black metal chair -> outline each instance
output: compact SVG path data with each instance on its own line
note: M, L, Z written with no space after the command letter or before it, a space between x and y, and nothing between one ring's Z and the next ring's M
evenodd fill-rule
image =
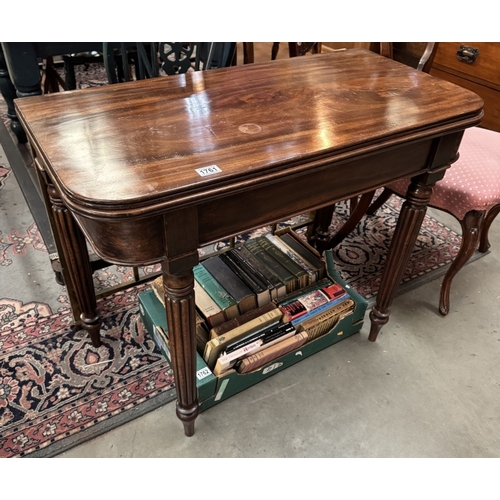
M103 42L103 55L108 79L111 84L115 83L157 77L163 75L172 75L195 71L232 66L236 51L236 42L137 42L133 43L117 42ZM135 74L132 74L132 67L135 67Z

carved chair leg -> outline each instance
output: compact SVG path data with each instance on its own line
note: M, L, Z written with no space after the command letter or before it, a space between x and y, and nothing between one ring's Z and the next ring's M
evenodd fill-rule
M490 245L488 237L489 229L493 221L500 211L500 205L497 205L490 209L486 216L482 226L480 238L480 242L478 250L483 253L487 251L490 247Z
M472 210L465 215L464 219L460 221L462 228L462 242L458 253L443 279L441 287L439 307L439 312L443 315L447 315L450 307L450 295L451 283L454 277L470 258L478 247L481 231L481 227L483 223L485 212Z

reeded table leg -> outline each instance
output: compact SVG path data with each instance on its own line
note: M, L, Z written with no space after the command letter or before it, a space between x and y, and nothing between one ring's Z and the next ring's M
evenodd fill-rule
M177 394L177 403L176 412L178 417L183 423L185 436L193 436L195 427L195 420L199 412L196 384L196 349L195 326L195 315L194 278L192 270L187 274L182 276L172 276L168 271L165 261L162 265L167 319L169 331L169 338L172 366L174 372Z
M92 343L96 348L101 345L100 333L101 319L97 312L97 306L90 262L85 238L70 212L66 208L55 187L49 183L47 189L53 212L53 218L57 232L60 238L61 248L67 268L66 276L71 280L72 288L75 293L81 312L82 327L89 333Z
M382 279L377 296L377 300L370 313L371 327L369 337L369 341L375 341L382 327L388 322L390 313L389 308L404 274L416 240L420 230L432 192L433 182L427 186L422 182L412 182L409 187L405 203L403 204L384 268Z

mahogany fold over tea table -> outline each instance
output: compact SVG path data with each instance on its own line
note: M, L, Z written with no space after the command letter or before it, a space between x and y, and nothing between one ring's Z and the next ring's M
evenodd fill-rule
M392 241L376 303L370 314L372 342L389 318L389 309L415 242L435 182L441 179L456 157L464 129L481 123L483 101L471 92L368 51L350 50L186 74L15 100L18 114L29 140L51 214L53 229L67 280L71 280L82 312L80 321L96 346L100 345L100 325L85 239L106 262L137 266L161 262L177 397L177 413L187 435L192 435L198 411L195 372L195 306L192 269L199 261L198 247L315 210L404 178L413 177Z

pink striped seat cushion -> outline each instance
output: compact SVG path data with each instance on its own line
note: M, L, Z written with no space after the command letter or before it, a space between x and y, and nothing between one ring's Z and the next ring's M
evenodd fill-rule
M500 204L500 133L477 127L473 127L465 131L459 150L460 155L458 160L447 171L444 178L435 185L429 206L447 211L460 220L471 210L488 210L494 206ZM391 184L388 188L401 196L405 196L410 179L404 179Z

